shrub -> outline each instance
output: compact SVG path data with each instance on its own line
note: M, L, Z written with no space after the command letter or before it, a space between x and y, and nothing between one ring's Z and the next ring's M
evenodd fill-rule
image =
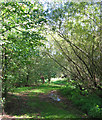
M94 118L94 117L98 118L102 118L102 108L99 107L99 105L95 105L91 107L89 111L89 116L90 116Z
M91 94L90 96L90 94L85 96L81 95L80 96L80 91L76 88L72 88L69 86L68 86L64 88L60 90L62 91L61 92L64 96L68 97L68 99L72 100L73 103L79 107L82 111L87 113L89 117L98 118L102 118L102 107L101 109L102 105L101 107L102 99L100 97L95 94Z

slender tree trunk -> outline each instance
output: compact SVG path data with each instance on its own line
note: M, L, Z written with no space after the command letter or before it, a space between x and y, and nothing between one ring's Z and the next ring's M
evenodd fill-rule
M45 81L44 76L41 76L42 82L44 85Z
M4 49L3 58L3 76L2 74L3 78L3 89L4 87L3 98L4 96L6 100L7 96L7 82L6 84L7 80L7 58L6 47L2 48Z
M51 75L49 71L48 76L48 81L50 84L51 80Z
M28 69L27 76L27 86L29 83L29 75L30 73Z
M48 77L48 81L50 84L51 80L51 77Z

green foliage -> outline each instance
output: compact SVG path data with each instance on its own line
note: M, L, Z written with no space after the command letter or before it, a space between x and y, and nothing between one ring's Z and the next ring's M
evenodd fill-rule
M99 2L93 3L95 2L89 2L91 3L85 2L80 2L76 3L74 2L70 2L66 2L58 3L49 5L48 9L49 11L47 15L47 17L49 28L49 32L51 36L57 51L60 55L60 58L56 57L49 52L50 56L59 64L76 83L76 84L80 83L82 85L83 89L84 87L88 89L92 88L102 89L101 87L102 85L101 81L102 77L102 63L101 65L102 58L102 54L101 49L102 45L101 38L100 33L101 35L101 29L102 23L100 23L100 9L101 3ZM59 56L59 55L55 55L58 56ZM95 84L96 81L96 86Z
M4 2L0 3L0 8L1 12L0 19L0 28L1 26L0 33L0 39L5 43L2 45L3 49L2 50L3 56L2 60L3 64L2 69L3 67L3 94L5 89L6 93L8 91L13 87L17 86L21 86L25 84L29 84L27 83L29 80L29 70L32 58L33 57L38 53L38 47L45 45L40 41L44 41L46 39L42 33L43 25L45 22L42 5L35 1L34 4L30 2L19 2L13 1L15 2Z
M7 91L16 91L15 87L17 87L34 84L38 84L41 75L43 75L45 79L51 80L51 77L55 77L62 72L67 73L65 74L74 80L69 79L70 83L68 83L68 80L62 81L55 81L50 84L60 84L63 89L61 89L62 94L66 96L71 100L77 105L91 117L101 117L102 115L101 99L96 95L101 95L101 93L94 94L90 95L88 92L90 89L99 91L100 88L102 91L102 54L101 47L102 49L101 36L101 27L102 23L100 21L100 11L101 5L98 1L96 4L93 2L83 2L77 3L71 2L67 2L48 4L48 8L44 11L43 5L36 1L34 3L30 2L4 2L0 3L0 38L3 42L2 47L2 56L3 82L2 80L3 86L3 96L6 96ZM31 96L34 93L48 93L50 90L59 89L59 85L53 86L54 87L44 85L46 86L34 87L37 89L32 90ZM27 90L29 91L33 88L21 88L23 89L17 88L20 89L16 92L23 92ZM78 88L80 84L82 88L82 92ZM54 111L52 113L56 119L59 116L55 116ZM47 35L48 39L47 43L45 43L46 39ZM45 47L44 44L48 44L48 47ZM47 106L44 108L50 111ZM50 107L52 111L55 109ZM60 114L60 112L56 107L56 109ZM63 114L60 118L67 114ZM47 118L51 118L51 116L47 116ZM50 33L50 38L48 34L48 33Z
M77 106L83 111L87 113L89 117L96 118L101 118L102 116L102 106L101 108L102 99L95 94L94 93L92 94L84 95L80 95L80 91L76 88L70 87L72 86L68 86L64 88L63 88L60 90L62 94L68 98L68 99L72 100L75 105Z
M43 50L39 50L39 56L34 57L31 63L32 65L30 68L32 69L31 73L33 74L34 72L34 76L31 76L32 79L40 80L41 79L41 75L43 75L45 79L49 80L47 79L51 80L51 77L55 77L56 75L59 71L59 66L52 60L47 56L45 56L40 52L43 52Z
M102 108L99 107L99 105L95 105L90 109L89 114L91 116L97 118L102 118Z

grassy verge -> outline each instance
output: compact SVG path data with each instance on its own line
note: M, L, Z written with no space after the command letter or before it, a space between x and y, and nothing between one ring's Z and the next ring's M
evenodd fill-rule
M87 94L87 91L84 91L84 94L86 95L81 95L80 92L80 90L76 88L76 87L69 84L66 85L66 86L60 89L61 94L65 96L69 99L77 106L78 106L79 109L86 113L89 117L94 118L102 118L102 98L101 98L94 93L90 94ZM60 80L59 82L61 82ZM58 84L58 81L57 82Z

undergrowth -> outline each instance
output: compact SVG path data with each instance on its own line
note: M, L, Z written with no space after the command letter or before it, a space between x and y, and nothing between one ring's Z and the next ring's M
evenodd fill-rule
M75 86L68 85L67 86L61 89L60 90L61 94L65 96L72 101L75 105L79 107L82 111L87 113L89 117L94 118L102 118L102 98L101 98L94 93L92 94L87 94L87 92L88 91L84 91L84 93L86 92L86 95L82 95L80 94L80 90L74 87Z

